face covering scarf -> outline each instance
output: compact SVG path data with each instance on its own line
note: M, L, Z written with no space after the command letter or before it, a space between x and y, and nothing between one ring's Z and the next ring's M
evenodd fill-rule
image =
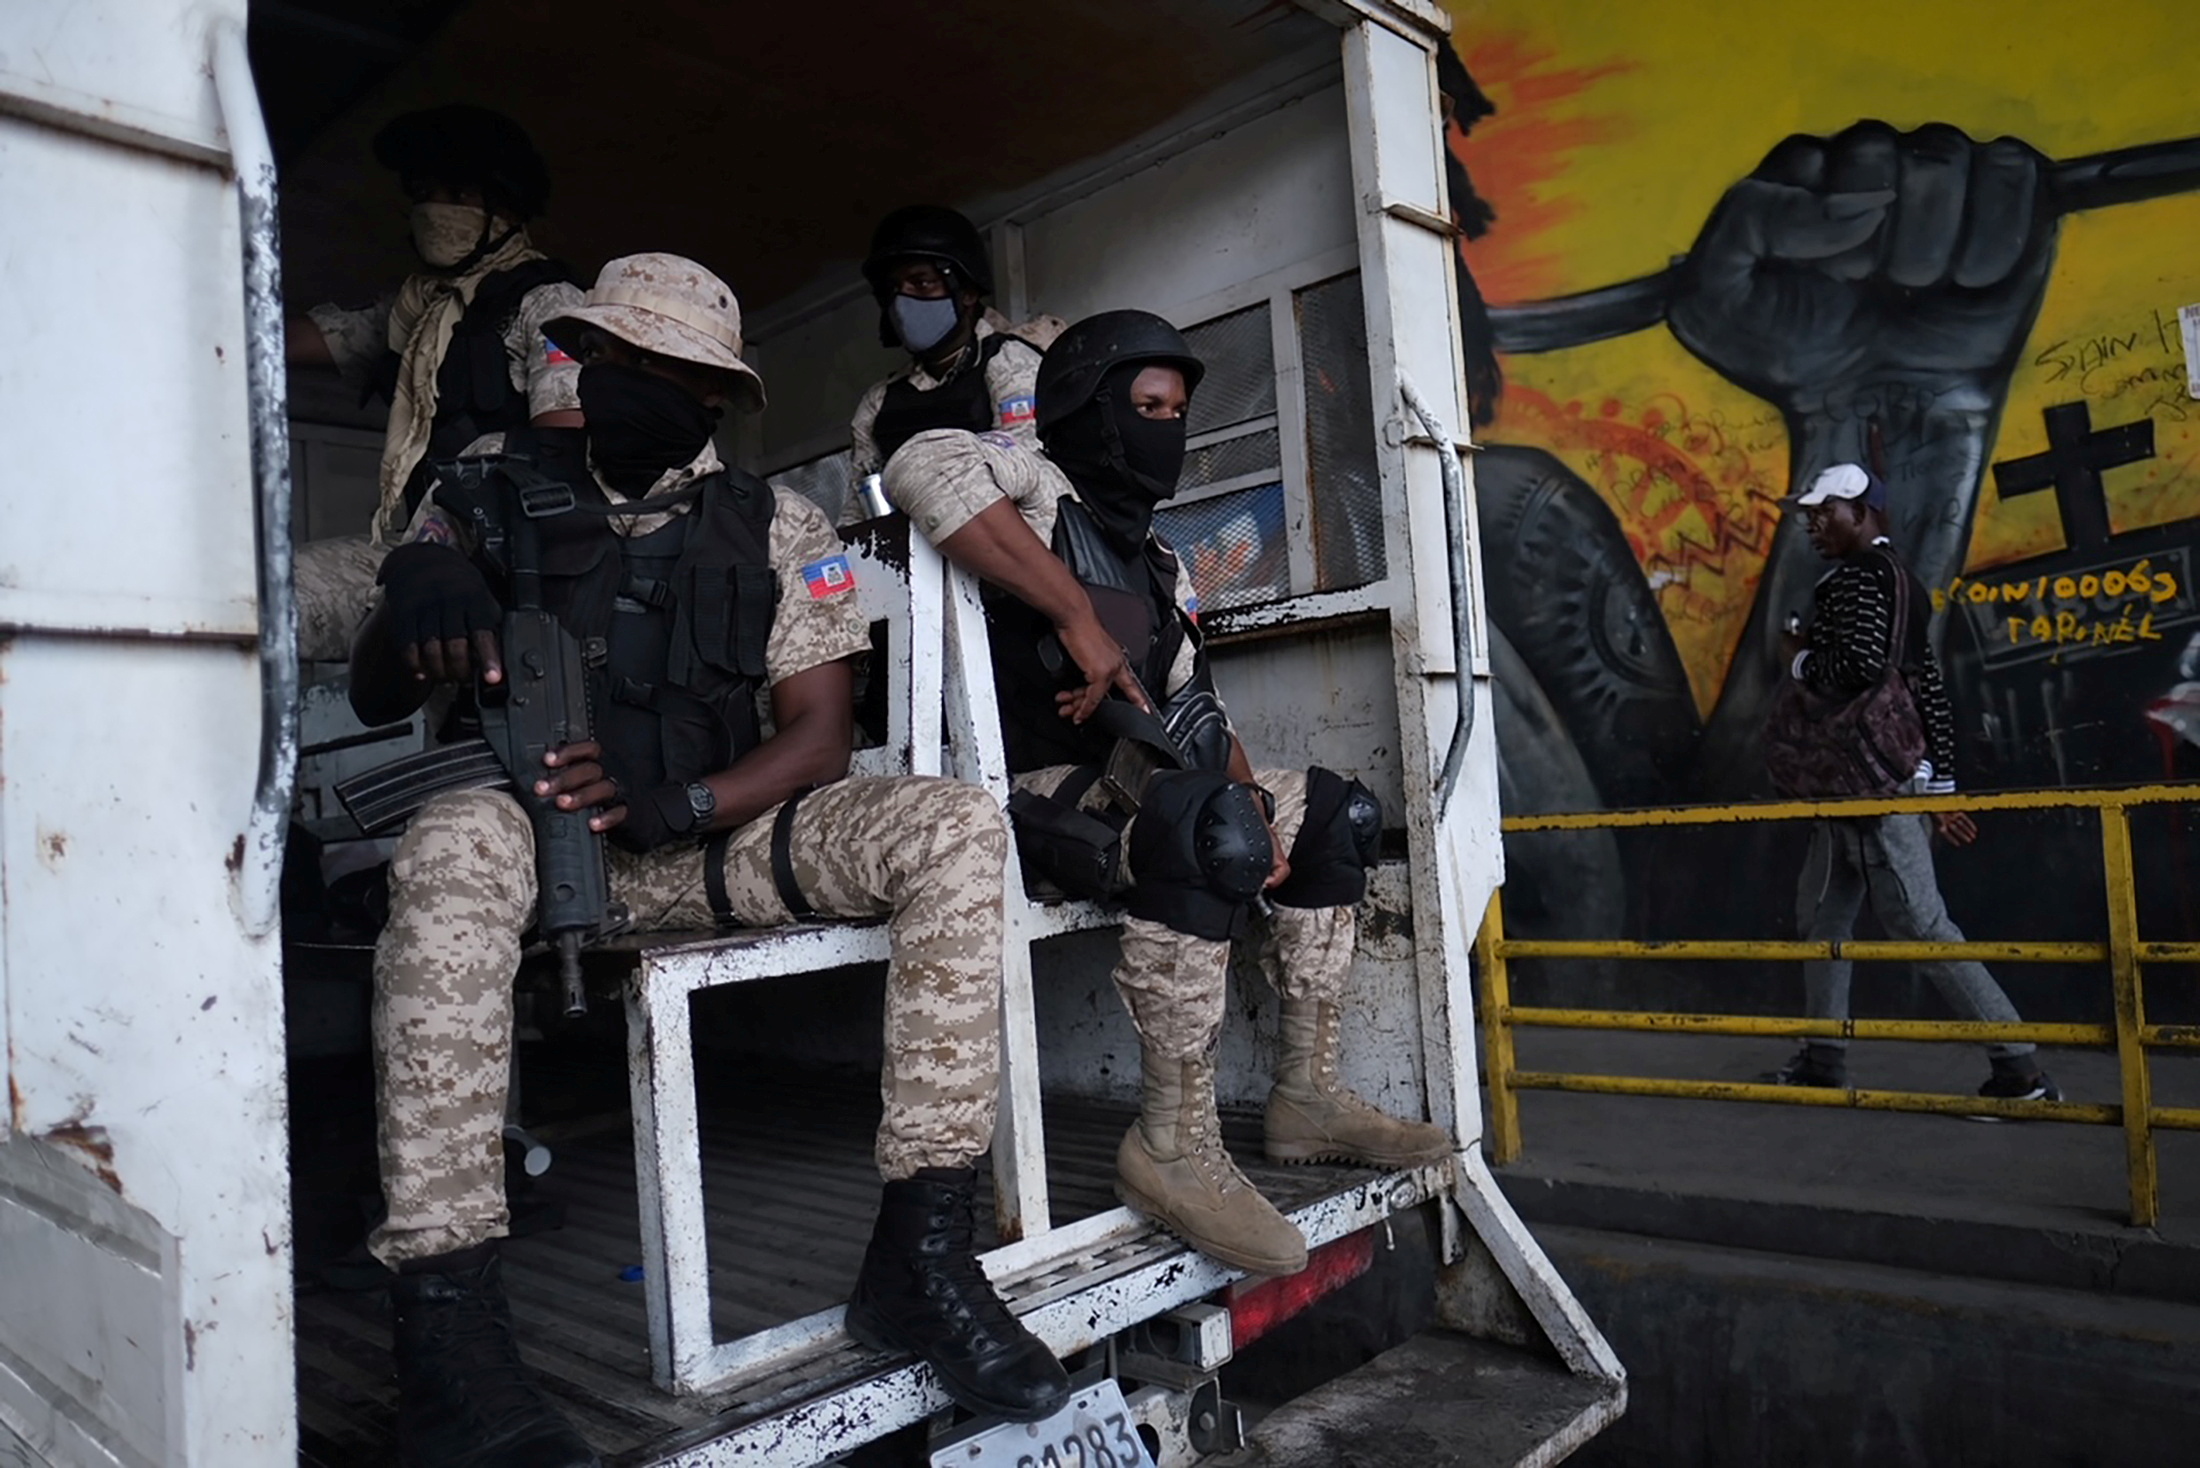
M666 472L684 467L696 458L710 438L718 415L685 389L670 380L632 366L600 362L583 366L576 383L593 463L607 484L627 496L645 495Z
M478 206L446 203L424 202L413 206L410 218L412 240L416 251L425 264L434 269L448 269L457 265L483 241L489 220L486 210Z
M386 342L400 360L380 466L380 502L372 538L379 544L392 544L405 531L405 489L427 446L437 413L437 376L452 336L483 279L540 256L523 229L513 225L498 244L459 276L417 271L404 282L391 309ZM470 206L423 204L414 207L415 243L426 260L431 252L421 240L422 211L454 211L472 216L472 223L437 225L435 233L465 234L464 245L453 259L463 259L479 242L482 211Z
M919 356L937 346L953 333L960 321L961 311L959 303L952 298L924 299L897 294L889 305L896 333L910 354Z

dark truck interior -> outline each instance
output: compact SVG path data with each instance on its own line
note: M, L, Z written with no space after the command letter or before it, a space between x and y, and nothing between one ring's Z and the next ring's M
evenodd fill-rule
M1166 9L1066 0L1038 7L721 5L675 0L615 12L570 0L254 0L253 58L281 165L285 288L291 308L371 297L412 268L396 186L368 157L367 138L391 114L460 99L508 112L528 126L556 179L536 240L588 278L604 257L653 248L692 254L733 283L749 313L828 281L852 283L869 228L884 211L913 199L951 202L974 216L1167 124L1218 87L1337 40L1327 22L1275 0L1195 0ZM878 1112L879 973L861 967L791 983L748 984L699 996L695 1011L716 1329L720 1340L831 1306L846 1297L877 1201L870 1143ZM507 1267L526 1352L564 1408L611 1460L635 1464L716 1435L738 1402L669 1396L650 1385L617 953L589 958L598 1003L585 1021L559 1019L548 968L535 961L521 980L520 1121L508 1158L515 1238ZM379 1206L365 1020L374 918L371 873L323 884L302 865L289 957L301 1460L332 1467L389 1461L393 1390L379 1273L362 1242ZM1249 1404L1286 1399L1425 1326L1433 1309L1433 1208L1400 1214L1357 1280L1238 1358L1224 1385ZM305 537L363 526L384 404L359 402L328 372L292 375L293 421L326 430L302 459L314 500L299 507ZM1113 1208L1113 1155L1128 1109L1050 1093L1048 1168L1057 1225ZM1257 1118L1238 1115L1225 1130L1257 1186L1285 1207L1350 1183L1344 1168L1260 1168ZM848 1462L923 1461L923 1432L856 1447ZM819 1367L818 1391L879 1364L841 1356ZM366 504L330 489L366 465ZM849 403L795 405L820 421L845 421ZM335 853L344 834L332 811L320 833ZM540 1179L529 1172L536 1147L556 1158Z

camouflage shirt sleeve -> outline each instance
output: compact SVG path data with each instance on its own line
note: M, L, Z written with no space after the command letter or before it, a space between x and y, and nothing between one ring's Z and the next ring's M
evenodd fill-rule
M366 306L349 308L325 303L306 312L325 340L343 382L354 390L364 390L371 380L374 366L391 350L388 343L388 326L394 295L385 295Z
M1022 448L1035 454L1041 451L1036 429L1036 381L1042 359L1040 352L1019 337L1010 337L987 365L988 388L994 404L994 430L1008 435Z
M771 684L829 662L869 651L869 627L855 595L853 576L841 542L825 514L805 498L775 486L774 511L767 548L778 585L778 598L766 650L766 676Z
M549 343L542 330L544 324L583 304L584 294L569 282L552 282L528 291L504 336L513 387L526 393L530 418L557 411L578 409L577 382L580 365Z
M992 504L1004 498L1014 502L1037 538L1051 544L1058 500L1072 492L1067 476L1041 454L1018 444L1012 436L996 431L978 435L959 430L935 430L918 434L896 452L885 468L885 485L888 496L935 545L951 536Z
M852 481L858 481L871 474L880 472L883 464L872 432L886 392L892 379L888 378L873 384L859 400L851 419L850 474Z

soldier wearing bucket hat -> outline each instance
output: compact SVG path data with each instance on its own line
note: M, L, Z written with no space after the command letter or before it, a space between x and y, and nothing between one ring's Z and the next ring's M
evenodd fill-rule
M981 789L932 777L848 778L854 661L870 644L838 535L814 505L722 463L710 439L720 410L762 406L763 383L743 360L739 305L722 279L683 257L648 253L610 262L585 301L547 325L551 338L578 360L586 429L517 431L476 445L490 472L440 481L383 568L384 600L354 650L352 701L371 720L407 715L436 682L503 677L496 629L507 587L473 530L513 513L509 465L523 455L542 477L573 489L572 508L537 518L544 605L601 658L590 689L597 738L550 752L535 788L606 833L611 894L647 927L772 926L810 915L888 918L892 935L877 1160L885 1184L880 1215L846 1315L849 1332L871 1347L912 1352L932 1365L951 1398L975 1411L1036 1420L1068 1398L1063 1368L1007 1311L978 1268L973 1235L974 1161L989 1146L996 1095L1005 822ZM508 1223L498 1150L507 1086L514 970L535 908L533 830L518 801L498 789L439 795L414 816L392 860L390 918L375 952L375 1030L387 1216L369 1245L394 1270L401 1435L407 1464L580 1465L598 1461L519 1365L497 1275L497 1243ZM756 716L759 695L770 698L771 733Z
M544 213L550 190L549 171L524 130L510 118L482 107L455 104L399 115L379 130L372 145L376 160L393 172L410 202L410 234L421 267L394 292L358 308L322 304L289 324L288 355L292 366L334 366L351 388L391 402L380 465L378 509L366 533L318 538L297 551L301 651L309 658L342 659L367 603L376 570L427 487L429 463L452 457L481 435L526 424L567 425L578 422L577 366L542 337L541 323L580 302L582 292L569 266L545 256L528 235L528 222Z

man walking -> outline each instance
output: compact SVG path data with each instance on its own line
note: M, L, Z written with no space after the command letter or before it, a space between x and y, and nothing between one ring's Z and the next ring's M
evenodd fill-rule
M1789 677L1827 713L1873 694L1896 668L1924 735L1925 753L1899 788L1903 793L1946 794L1954 792L1955 723L1926 627L1926 593L1894 551L1887 532L1886 485L1860 464L1837 464L1823 471L1793 503L1808 514L1809 539L1819 554L1837 564L1816 583L1811 617L1799 633L1791 630ZM1934 831L1958 847L1976 839L1976 825L1961 811L1820 821L1814 830L1797 891L1798 929L1811 942L1847 939L1866 900L1891 936L1908 941L1961 942L1965 936L1945 911L1929 845ZM2021 1016L1985 967L1972 960L1952 960L1920 965L1951 1007L1966 1019L2016 1024ZM2030 1042L1988 1044L1991 1072L1980 1095L2016 1099L2060 1099L2060 1091L2038 1064ZM1777 1084L1846 1087L1846 1040L1813 1039L1768 1079ZM1805 962L1806 1012L1814 1018L1847 1019L1853 963L1843 958Z

